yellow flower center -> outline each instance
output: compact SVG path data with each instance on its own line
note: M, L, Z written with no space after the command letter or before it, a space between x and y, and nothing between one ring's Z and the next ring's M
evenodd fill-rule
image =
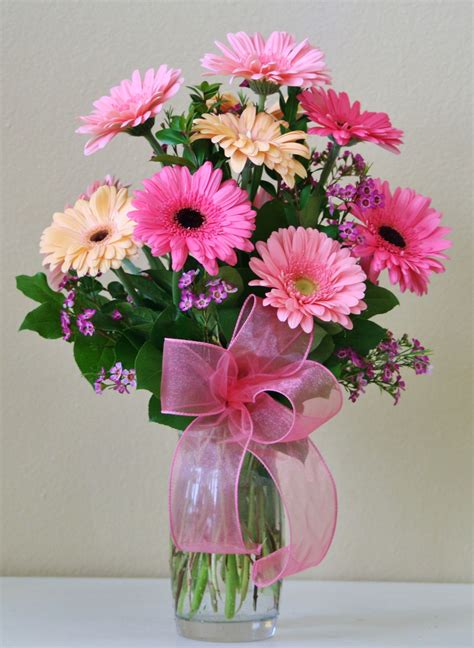
M307 277L303 276L298 278L294 283L296 290L300 293L305 296L311 296L318 288L317 284L311 279Z

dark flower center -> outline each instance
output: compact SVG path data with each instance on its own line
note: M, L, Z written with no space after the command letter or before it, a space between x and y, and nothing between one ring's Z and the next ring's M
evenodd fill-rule
M406 243L404 239L399 232L392 228L388 226L381 226L379 229L379 235L386 241L400 248L406 248Z
M90 236L89 240L94 243L103 241L109 235L109 231L106 229L99 229Z
M190 208L183 208L178 211L175 216L176 221L185 229L197 229L203 224L204 220L204 216L198 211L194 209Z

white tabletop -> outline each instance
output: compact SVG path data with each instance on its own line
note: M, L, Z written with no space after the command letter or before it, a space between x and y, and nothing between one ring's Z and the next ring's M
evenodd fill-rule
M276 648L332 648L345 646L387 648L437 647L452 648L472 646L472 587L466 585L342 582L286 581L283 588L279 626L275 637L259 644ZM168 580L151 579L77 579L3 578L2 586L2 648L91 648L114 647L126 648L159 647L215 648L217 644L195 642L178 637L175 633ZM230 648L240 644L224 644Z

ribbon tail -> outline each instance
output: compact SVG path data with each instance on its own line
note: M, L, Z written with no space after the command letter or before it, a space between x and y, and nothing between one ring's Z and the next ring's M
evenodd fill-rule
M172 462L169 486L169 509L171 534L176 547L183 551L228 554L246 554L259 552L260 546L244 543L239 517L238 502L238 486L240 473L250 436L244 441L238 441L230 434L227 416L200 416L187 427L177 445Z
M308 438L286 443L266 445L250 442L249 449L265 467L273 479L278 490L285 510L289 533L289 544L282 548L256 561L253 566L252 574L254 583L259 587L266 587L283 578L317 565L323 560L331 544L335 530L337 515L337 495L334 480L329 469L318 450L311 440Z

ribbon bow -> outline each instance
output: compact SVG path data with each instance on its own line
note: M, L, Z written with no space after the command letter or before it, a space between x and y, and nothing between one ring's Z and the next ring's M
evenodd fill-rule
M313 336L279 321L272 308L264 308L259 298L251 295L243 305L228 349L207 343L167 338L164 347L161 395L163 413L197 416L186 429L178 442L172 462L169 490L170 527L174 544L183 551L228 554L259 554L260 546L244 541L239 519L238 500L239 477L245 453L250 452L264 465L278 489L286 514L290 539L288 545L254 562L252 576L256 586L265 587L282 578L318 564L325 556L333 538L337 514L337 498L333 478L321 455L309 438L311 432L337 414L342 404L340 387L331 373L323 366L307 359ZM291 409L277 402L267 392L280 393L290 402Z

